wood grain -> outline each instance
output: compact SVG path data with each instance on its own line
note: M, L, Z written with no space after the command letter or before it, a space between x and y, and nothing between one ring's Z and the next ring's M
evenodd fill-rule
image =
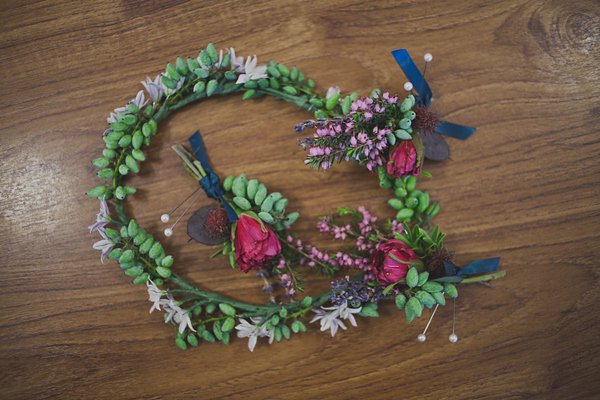
M598 333L600 206L599 122L600 112L600 6L596 0L399 1L395 2L327 1L76 1L70 2L21 0L0 3L0 133L0 245L0 385L2 398L321 398L502 398L579 399L599 396L600 340ZM373 87L400 93L405 79L389 52L405 47L417 58L430 51L435 58L427 73L438 111L448 120L478 127L476 134L465 142L450 139L451 161L425 166L435 176L421 183L434 199L442 199L444 209L437 218L461 264L483 257L500 256L509 275L490 289L477 285L463 289L457 303L457 344L450 344L451 308L438 311L425 344L415 341L425 324L423 319L408 325L392 304L381 308L382 319L359 319L359 326L332 337L311 327L308 333L276 345L260 342L252 354L242 339L183 352L173 345L172 331L157 314L149 315L145 289L131 284L114 262L99 263L99 253L90 249L98 236L85 233L99 206L83 194L98 181L90 161L100 153L107 114L133 97L145 75L154 76L178 56L194 55L211 40L220 48L232 46L240 53L297 66L324 90L331 85L366 95ZM242 102L234 95L187 107L164 121L140 174L130 180L137 188L134 216L155 234L162 229L158 217L195 188L169 147L200 128L218 174L247 173L290 197L290 208L302 213L297 229L301 237L331 249L332 244L314 231L317 216L341 206L365 205L381 216L391 214L375 178L354 165L342 165L324 174L306 169L292 127L309 114L271 98ZM187 243L183 231L164 243L177 260L180 274L203 287L236 297L264 303L260 281L231 270L222 259L208 260L210 249ZM311 294L327 287L325 279L308 278Z

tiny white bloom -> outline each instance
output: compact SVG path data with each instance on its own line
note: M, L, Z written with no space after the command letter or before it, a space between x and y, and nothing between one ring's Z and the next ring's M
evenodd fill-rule
M121 118L120 117L122 113L119 113L111 112L109 117L107 119L107 123L109 124L111 123L120 121ZM114 111L119 110L121 109L117 109Z
M251 80L258 80L267 77L266 71L267 67L266 65L258 66L257 68L257 57L255 54L254 58L248 57L244 69L244 73L239 76L235 84L243 84Z
M143 107L150 101L145 99L144 91L142 90L140 90L137 94L135 98L130 101L130 103L135 105L139 108L141 109Z
M115 245L115 243L110 239L109 239L104 230L104 228L100 228L96 230L102 235L103 239L93 244L93 248L96 250L101 250L102 252L101 257L101 261L103 264L104 259L111 251Z
M330 87L327 92L326 95L326 99L328 99L335 94L339 94L340 92L340 88L336 86L337 87Z
M168 95L170 95L176 92L181 88L185 78L184 76L181 76L174 89L167 88L164 84L161 78L160 85L161 87L164 92ZM164 73L161 75L168 76L166 75L168 74Z
M167 293L168 301L161 300L160 302L164 307L164 308L167 313L167 317L165 323L173 321L174 323L179 324L179 333L183 333L186 327L189 327L191 331L196 332L191 323L191 320L187 311L179 307L171 296Z
M231 64L232 68L238 72L244 72L244 57L242 56L236 57L234 48L232 47L227 49L226 49L231 56Z
M149 301L153 302L153 306L151 308L149 312L152 313L156 309L161 310L160 305L165 303L168 301L161 298L167 294L167 292L163 290L160 290L157 286L153 281L149 279L146 283L147 285L149 297Z
M258 337L268 336L265 326L260 327L260 322L263 320L259 317L254 317L256 318L251 318L252 324L243 318L239 318L240 324L236 325L234 329L237 329L237 337L241 338L245 337L249 337L248 348L252 353L257 342ZM269 343L273 342L271 339Z
M105 228L103 227L111 221L111 220L107 203L103 198L100 202L100 211L97 215L97 219L95 223L89 226L90 232L91 233L100 229Z
M159 101L162 97L164 93L163 87L161 84L161 75L157 75L153 82L153 80L147 76L145 83L143 80L141 83L144 87L153 100L155 102Z

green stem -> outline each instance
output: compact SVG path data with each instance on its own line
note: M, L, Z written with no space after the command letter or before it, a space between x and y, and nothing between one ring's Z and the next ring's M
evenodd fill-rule
M500 271L495 273L491 274L484 275L466 278L459 282L458 283L462 284L469 283L485 281L501 278L505 276L506 272L507 271Z

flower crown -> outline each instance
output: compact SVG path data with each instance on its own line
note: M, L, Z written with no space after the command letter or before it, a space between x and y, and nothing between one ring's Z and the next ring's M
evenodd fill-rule
M315 83L295 67L290 69L273 61L259 66L256 57L237 57L233 48L218 52L211 42L196 58L179 59L153 80L147 77L136 97L124 107L115 109L107 120L109 127L103 134L105 145L103 156L91 162L99 169L98 176L108 181L86 193L100 200L100 212L90 230L103 236L93 247L102 251L101 260L114 259L135 284L146 284L152 311L164 311L165 321L176 329L175 342L181 349L198 345L199 341L228 343L232 332L249 339L248 346L253 351L259 337L268 337L270 343L307 330L304 319L312 312L311 322L319 322L321 331L330 331L333 336L348 323L356 327L356 316L377 317L379 301L392 300L410 322L422 315L425 309L433 309L429 323L439 306L446 305L446 297L457 299L456 284L484 282L504 276L504 271L497 272L500 258L478 260L460 268L453 263L453 253L443 245L444 234L430 220L440 211L440 203L431 201L429 194L416 188L417 175L432 176L423 170L424 159L442 160L448 157L448 147L441 134L466 140L476 129L440 120L431 107L432 91L405 49L391 52L409 80L403 87L409 92L405 98L376 90L362 98L356 92L342 97L339 87L331 87L324 95L315 91ZM160 122L172 112L194 101L241 91L243 100L271 95L314 113L315 118L297 124L294 129L298 134L314 130L313 134L297 141L308 152L304 162L308 167L326 170L341 162L354 162L377 174L380 187L393 192L389 203L396 215L386 221L374 216L364 207L339 209L320 218L316 229L346 244L337 251L329 253L303 242L290 229L300 214L287 211L288 201L280 192L270 192L264 184L243 174L219 179L210 166L201 135L197 132L189 138L189 148L179 144L172 146L189 174L200 183L198 189L170 212L160 217L167 224L171 215L195 195L190 203L174 224L163 231L167 237L203 192L218 203L198 209L188 220L187 233L195 241L218 248L214 255L229 258L229 264L245 273L252 271L264 282L263 290L270 296L267 305L248 304L199 288L174 273L174 256L167 255L160 241L126 214L124 205L127 198L135 194L137 188L123 185L128 173L138 173L145 158L142 148L149 146ZM333 277L330 290L316 296L296 299L305 289L301 274L312 273ZM277 280L285 295L279 296L272 280ZM424 341L429 322L417 339ZM425 70L432 57L425 54ZM109 211L108 200L114 204L114 212ZM452 343L457 340L453 323Z

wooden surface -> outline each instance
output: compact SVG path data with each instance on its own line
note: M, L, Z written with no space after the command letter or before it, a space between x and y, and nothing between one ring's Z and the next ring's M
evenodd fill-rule
M598 321L599 226L600 5L592 0L384 2L338 1L303 2L291 1L76 1L70 2L17 0L0 3L0 133L0 249L0 398L288 398L504 398L578 399L599 396L600 380ZM437 110L448 120L478 127L475 135L466 142L449 139L452 161L425 166L434 175L420 184L444 205L437 219L462 265L482 257L500 256L508 275L491 289L478 285L462 288L457 304L457 344L450 344L451 307L440 308L424 344L415 340L427 321L423 318L409 325L392 304L381 308L382 319L358 319L359 326L332 337L311 326L308 333L270 347L263 338L251 354L244 339L234 339L228 346L204 344L186 353L174 346L172 329L163 323L161 314L150 314L145 287L134 286L113 261L100 264L99 253L90 247L100 236L85 231L98 212L98 202L83 195L99 181L90 160L100 155L106 116L134 96L146 74L153 77L178 55L193 56L212 39L218 48L234 46L239 54L296 65L325 91L330 85L367 95L374 87L401 94L405 79L389 51L406 47L418 61L426 51L435 57L427 72ZM196 188L169 147L201 128L215 168L221 175L245 172L290 197L288 209L302 212L296 228L301 237L331 249L332 243L315 233L316 217L340 206L364 205L383 217L392 215L375 177L354 165L343 165L325 173L307 170L292 127L310 114L272 98L243 102L236 94L187 107L162 123L139 176L129 180L140 189L128 206L140 223L157 235L164 227L158 218ZM164 244L177 260L177 271L201 287L262 303L261 281L230 269L224 259L207 260L210 250L186 241L183 226ZM310 294L328 286L324 279L308 278Z

